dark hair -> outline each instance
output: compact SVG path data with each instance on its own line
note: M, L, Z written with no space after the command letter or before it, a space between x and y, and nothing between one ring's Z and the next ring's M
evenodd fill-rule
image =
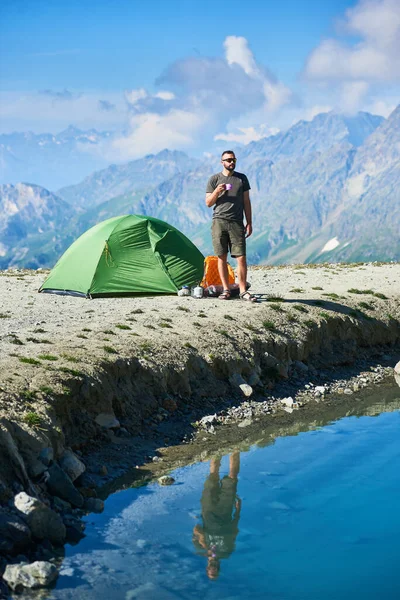
M234 151L230 150L228 150L224 151L221 155L221 160L225 154L233 154L234 157L235 155Z

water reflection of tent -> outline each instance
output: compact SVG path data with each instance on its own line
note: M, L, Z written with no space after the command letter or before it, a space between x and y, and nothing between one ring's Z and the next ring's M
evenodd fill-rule
M202 280L204 257L194 244L178 230L165 222L151 217L136 215L125 215L106 220L89 229L75 241L61 257L40 289L41 292L77 294L92 297L108 295L165 294L175 293L183 284L192 285Z

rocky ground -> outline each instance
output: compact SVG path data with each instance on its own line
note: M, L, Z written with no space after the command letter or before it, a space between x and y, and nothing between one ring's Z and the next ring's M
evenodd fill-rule
M47 565L56 565L65 540L75 541L82 535L81 514L102 509L99 490L105 495L124 472L151 460L145 471L151 476L164 473L175 461L172 450L165 459L166 448L177 445L176 460L184 461L215 446L221 426L248 431L260 421L296 423L303 409L313 400L314 409L337 397L349 402L363 389L387 380L400 357L400 264L329 265L249 269L249 282L261 301L256 306L239 300L200 299L174 296L146 298L103 298L90 301L77 297L36 294L46 274L42 272L10 271L0 273L0 540L0 571L12 589L50 584L57 572Z

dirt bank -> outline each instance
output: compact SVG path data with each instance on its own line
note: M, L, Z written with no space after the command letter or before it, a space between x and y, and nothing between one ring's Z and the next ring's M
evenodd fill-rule
M93 300L36 293L46 274L27 271L9 271L0 273L0 503L14 514L14 496L22 491L45 500L71 530L71 518L82 510L93 510L96 487L150 456L161 440L166 446L188 436L205 416L232 405L245 407L256 401L266 419L277 414L277 400L305 392L303 402L319 386L330 392L324 370L360 364L360 371L369 368L379 354L389 371L398 359L400 339L400 264L330 265L250 269L251 290L259 295L261 303L254 305L237 300L196 299L173 296L154 298L105 298ZM291 411L290 400L279 407ZM236 417L247 418L247 409Z

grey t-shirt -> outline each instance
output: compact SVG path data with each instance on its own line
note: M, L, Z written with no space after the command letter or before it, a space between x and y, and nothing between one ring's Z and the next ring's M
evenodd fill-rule
M232 188L219 197L213 208L213 218L219 218L243 223L243 211L244 209L243 194L251 189L246 175L234 171L231 175L226 176L221 172L211 176L207 184L206 193L212 193L220 183L231 184Z

